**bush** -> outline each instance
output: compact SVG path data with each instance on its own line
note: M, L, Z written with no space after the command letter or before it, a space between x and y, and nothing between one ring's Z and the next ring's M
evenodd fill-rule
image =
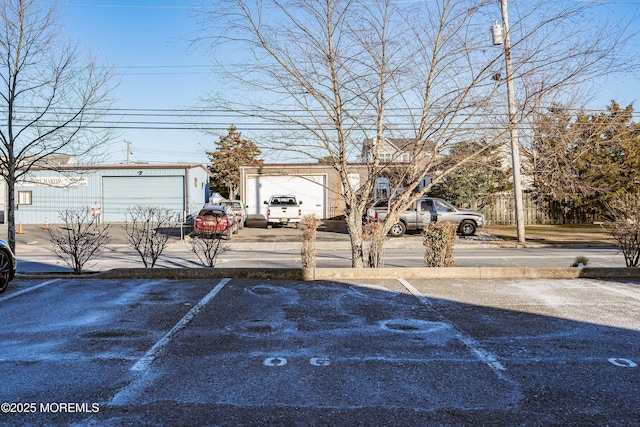
M202 233L197 236L195 236L190 239L191 248L201 262L207 267L214 268L217 260L218 256L229 250L229 246L222 244L222 234L208 233Z
M628 194L623 197L615 200L606 205L609 212L609 219L603 226L604 230L615 239L624 256L627 267L638 267L640 263L640 194L633 195Z
M425 247L425 263L427 267L454 267L453 248L456 238L457 224L448 222L435 222L428 225L424 228L423 235L423 243Z
M49 234L50 240L54 245L53 249L55 254L65 262L72 269L75 274L81 274L86 264L93 258L101 254L105 246L109 241L109 225L102 226L97 223L97 217L90 217L88 207L87 209L71 210L66 210L60 211L60 217L64 222L64 226L56 226L49 228Z
M316 241L317 228L319 227L318 218L313 214L309 214L302 217L301 221L301 225L303 236L303 244L301 249L302 267L305 268L315 268L317 256Z
M166 246L169 236L168 230L175 226L174 215L169 209L158 207L137 205L129 208L126 213L126 221L123 227L125 231L127 240L140 256L143 262L145 269L149 267L153 268Z

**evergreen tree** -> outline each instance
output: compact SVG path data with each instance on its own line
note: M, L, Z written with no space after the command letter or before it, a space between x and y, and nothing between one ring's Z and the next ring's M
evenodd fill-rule
M226 136L220 136L220 140L215 142L216 150L205 153L210 157L211 164L209 168L210 172L212 188L224 188L229 199L234 200L238 194L240 183L240 166L244 164L263 163L263 160L257 158L261 153L260 149L251 140L243 139L241 133L237 129L235 125L231 125Z
M605 112L594 114L580 112L573 118L567 109L560 107L551 109L549 113L540 115L534 123L535 136L529 154L530 171L538 197L544 200L555 201L566 207L588 207L599 211L609 201L617 198L625 193L637 193L640 189L640 125L633 123L633 106L630 105L623 109L613 100Z
M439 197L447 200L455 205L460 205L477 200L479 197L493 194L513 189L510 180L510 169L504 166L496 149L485 151L481 156L472 158L447 176L444 180L433 186L429 194L435 197ZM469 157L472 153L480 151L486 143L466 141L455 145L450 154L443 159L443 166L457 162L462 158Z

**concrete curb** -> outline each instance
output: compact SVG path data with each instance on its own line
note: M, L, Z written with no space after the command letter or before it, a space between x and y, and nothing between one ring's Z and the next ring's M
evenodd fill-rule
M482 248L520 249L525 248L563 248L570 249L592 248L617 249L615 245L601 244L565 244L531 243L520 244L512 242L475 242L454 245L454 250L462 250ZM249 243L241 242L228 244L230 251L246 252L263 251L277 252L282 251L299 251L302 246L302 242L269 242ZM318 242L315 248L319 251L351 251L350 242ZM39 253L54 253L51 245L33 245L22 245L16 249L16 255ZM166 247L163 253L168 254L185 253L191 253L192 249L182 242L176 242ZM385 245L384 250L402 249L417 250L423 250L423 246L404 241L398 241L398 243ZM111 244L105 246L105 253L118 253L134 250L131 246L124 244Z
M389 268L371 269L337 268L291 269L201 268L124 268L80 275L53 273L20 273L15 276L22 279L45 278L104 279L211 279L228 277L246 279L283 280L301 280L306 281L319 280L394 279L402 278L409 279L475 279L479 280L494 279L574 279L581 278L604 279L640 279L640 268L539 268L517 267L453 267L449 268L411 268L393 269Z

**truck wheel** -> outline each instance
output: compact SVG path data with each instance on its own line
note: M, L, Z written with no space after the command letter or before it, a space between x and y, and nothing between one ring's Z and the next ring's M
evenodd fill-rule
M267 223L266 226L267 229L271 229L272 227L271 223Z
M406 228L406 227L403 222L399 222L394 225L390 228L389 234L393 237L400 237L405 234Z
M463 221L462 221L459 227L459 232L464 236L471 236L475 234L476 230L476 225L473 221L469 220L465 220Z

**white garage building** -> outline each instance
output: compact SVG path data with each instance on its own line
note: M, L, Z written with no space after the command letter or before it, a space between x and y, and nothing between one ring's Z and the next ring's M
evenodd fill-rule
M271 195L286 194L293 194L297 196L298 201L302 201L302 208L305 214L315 214L319 218L326 218L327 199L326 194L326 187L327 175L309 175L297 176L275 175L268 176L260 175L250 175L246 177L245 186L245 192L246 202L249 206L248 211L249 214L266 215L266 206L263 202L268 200Z
M62 222L59 211L70 209L98 209L102 222L125 222L128 208L136 205L160 207L170 209L175 215L177 220L182 220L191 213L197 212L209 198L209 176L207 168L203 165L183 165L115 164L117 165L64 166L55 171L35 168L15 185L16 202L15 223L32 224L42 224L46 221L51 224Z
M248 215L266 217L266 206L263 201L268 201L270 196L282 194L291 194L303 202L301 206L303 214L314 214L321 219L337 218L345 214L345 205L342 186L338 175L334 168L321 164L255 164L240 166L240 199L248 206ZM354 183L360 182L360 172L363 168L359 165L353 165L354 173L349 175Z

